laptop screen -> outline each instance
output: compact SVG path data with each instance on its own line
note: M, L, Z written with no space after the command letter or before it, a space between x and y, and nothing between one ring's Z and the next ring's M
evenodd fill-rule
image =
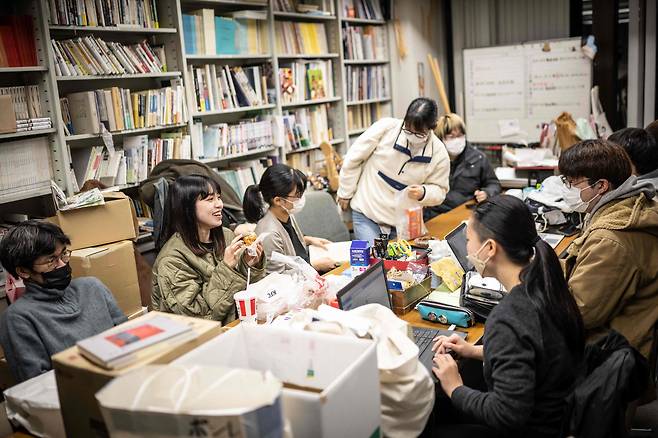
M381 261L376 264L371 266L363 273L358 276L338 292L337 296L340 309L345 310L351 310L366 304L377 303L391 309L383 262Z
M462 222L459 226L449 233L446 237L447 242L465 272L474 268L467 258L467 247L466 230L467 224Z

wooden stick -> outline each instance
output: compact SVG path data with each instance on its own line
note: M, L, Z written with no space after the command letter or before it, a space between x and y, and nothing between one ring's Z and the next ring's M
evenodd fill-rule
M447 96L437 60L432 57L430 53L427 56L428 60L439 94L440 100L444 110L444 114L450 114L451 110Z

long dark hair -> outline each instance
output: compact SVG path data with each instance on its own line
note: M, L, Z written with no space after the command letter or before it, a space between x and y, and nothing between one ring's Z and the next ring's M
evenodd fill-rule
M408 128L419 131L433 130L437 127L438 113L438 108L437 104L434 100L427 98L421 97L413 100L408 107L404 119L404 125Z
M202 256L210 251L199 241L196 212L196 201L205 198L212 193L221 194L221 188L216 181L204 175L187 175L178 177L170 186L168 195L163 227L165 231L162 235L158 245L160 249L164 244L174 233L178 232L186 245L195 255ZM225 244L222 225L210 230L210 237L213 244L213 250L215 254L224 254Z
M245 216L248 221L253 223L257 222L264 216L266 209L264 202L271 205L274 198L279 197L287 197L291 191L295 190L296 196L301 197L305 191L307 180L306 176L300 171L284 164L275 164L266 169L262 176L259 184L252 185L248 187L245 193L243 203L243 209Z
M583 354L585 334L583 321L575 300L570 292L556 253L546 242L539 238L530 212L525 204L517 198L506 195L500 195L480 204L474 211L472 223L481 240L492 239L502 247L511 261L524 267L521 273L520 279L529 298L542 314L547 314L557 329L561 332L570 351L577 358Z

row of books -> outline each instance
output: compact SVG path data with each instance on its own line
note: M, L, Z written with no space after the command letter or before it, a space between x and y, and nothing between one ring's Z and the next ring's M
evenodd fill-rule
M329 104L324 104L306 108L301 108L290 111L286 111L283 115L282 119L285 136L285 147L286 151L297 150L319 145L322 141L328 141L332 139L333 131L329 116Z
M38 65L35 46L34 29L34 17L26 15L17 16L13 15L0 17L0 67L13 67L34 66Z
M278 53L283 54L325 54L329 52L327 41L325 23L313 23L297 22L277 21L275 24L275 33Z
M129 198L133 205L137 217L139 222L140 232L144 231L153 232L152 220L148 221L142 219L147 218L152 218L152 210L140 197L139 199L133 198Z
M343 13L345 17L375 20L383 20L383 15L380 0L342 0L343 8Z
M321 99L334 96L333 80L332 75L332 64L331 60L322 61L318 60L300 61L284 64L279 69L279 75L281 90L281 98L283 104L292 103L298 103L313 100Z
M55 68L57 76L117 75L161 72L166 71L166 62L163 45L153 47L145 40L136 44L126 45L116 42L106 41L94 36L88 36L65 40L51 40L52 51L55 62Z
M152 28L159 28L156 0L48 0L50 17L49 22L54 25L97 26L137 27Z
M334 3L333 0L273 0L273 6L275 11L293 13L305 13L311 15L321 15L330 16L335 15Z
M325 167L325 163L324 156L320 150L312 150L307 153L291 154L286 157L286 164L307 174L314 173L318 173L324 171Z
M386 103L374 103L368 104L350 106L347 108L348 112L347 119L348 129L349 131L365 129L381 118L389 116L391 115L390 105Z
M50 190L50 181L53 177L51 162L51 151L49 139L44 136L31 138L2 143L2 161L0 167L0 200L6 196L20 195L31 190Z
M184 99L184 89L179 80L170 87L132 92L128 89L122 89L118 87L73 93L59 100L60 102L66 135L100 133L104 128L110 131L119 131L184 123L186 119Z
M242 201L245 192L248 187L259 182L266 168L277 162L276 157L266 157L268 158L257 160L250 160L242 162L231 163L231 169L219 170L218 172L235 191Z
M183 29L186 55L206 55L265 54L269 52L269 30L267 24L267 15L265 10L259 11L244 10L235 12L227 16L215 16L214 9L200 9L187 14L183 14Z
M372 60L377 59L382 60L387 59L386 40L385 28L378 26L346 26L344 29L343 38L344 52L347 60Z
M39 92L40 94L39 85L29 85L25 86L5 87L0 87L0 95L5 95L10 96L13 110L17 121L44 118L45 115L41 103Z
M258 149L272 147L273 143L272 120L248 120L235 124L222 123L205 125L199 122L194 124L192 133L195 146L193 153L193 159L208 158L216 158L239 154ZM196 145L203 145L202 147L196 148Z
M267 92L267 78L263 73L263 66L233 67L211 64L200 66L188 66L189 81L194 83L194 94L197 111L203 112L229 110L234 108L256 106L270 103Z
M357 101L371 99L389 98L390 94L390 83L388 73L388 67L384 66L346 66L346 79L347 101Z
M98 180L107 186L111 186L138 183L146 179L150 171L160 162L166 159L174 159L189 158L191 153L191 145L190 136L177 132L163 133L158 137L150 138L146 135L124 137L122 149L111 151L104 146L95 146L81 151L89 153L84 171L79 174L83 178L78 181L79 185L90 179ZM74 168L82 169L79 165L84 163L74 160ZM78 158L82 160L86 157L82 153Z

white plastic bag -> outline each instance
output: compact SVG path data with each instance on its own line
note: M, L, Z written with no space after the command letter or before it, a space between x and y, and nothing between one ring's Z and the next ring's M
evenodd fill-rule
M57 438L66 436L62 418L54 371L51 370L12 387L3 392L7 402L6 407L8 418L24 427L32 434L36 436Z
M104 419L112 438L228 436L239 438L254 438L259 437L278 438L283 436L284 423L281 402L282 383L269 372L232 368L207 366L161 365L149 365L114 379L96 394Z
M293 257L284 255L274 251L271 256L271 260L288 265L293 271L293 278L298 287L293 288L295 295L289 303L291 309L312 308L316 308L321 304L329 299L326 281L312 266L300 257L297 256Z
M422 236L428 233L428 232L423 220L423 210L421 205L418 200L413 199L408 196L408 188L406 188L396 193L396 210L395 214L396 220L395 226L398 238L408 240Z

